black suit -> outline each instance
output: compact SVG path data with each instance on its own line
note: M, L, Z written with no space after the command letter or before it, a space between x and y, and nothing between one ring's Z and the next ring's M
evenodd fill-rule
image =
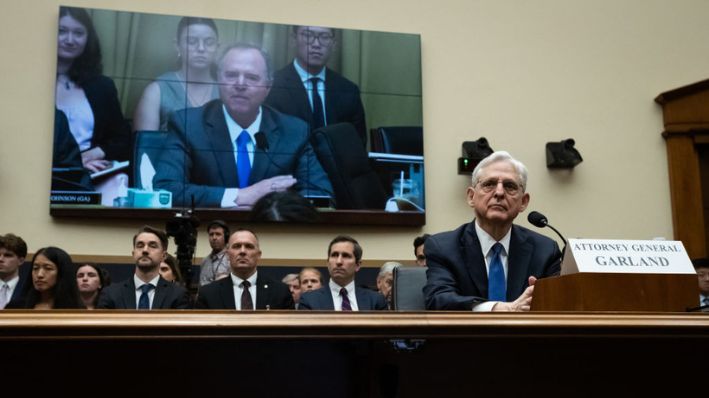
M427 310L471 310L474 305L488 300L488 279L484 256L476 232L474 222L463 225L456 230L435 234L427 239L424 248L427 261L427 282L423 289ZM507 301L512 301L518 298L528 286L528 276L541 278L558 274L560 270L561 253L556 242L547 237L513 224L510 242L508 260L507 289Z
M195 305L195 309L236 309L233 280L232 281L231 275L200 287ZM257 287L256 294L256 309L294 309L294 304L292 296L287 286L283 283L279 281L275 281L262 275L257 275L256 283Z
M200 207L220 207L226 187L238 188L238 177L232 144L220 100L214 100L198 108L188 108L172 113L168 123L169 133L165 144L163 153L156 166L155 187L173 192L173 206L190 206L194 197L194 205ZM333 197L333 189L309 142L309 131L303 121L262 106L260 131L264 133L268 144L268 154L261 148L256 148L248 185L279 175L291 174L299 181L294 187L303 195L325 195Z
M136 288L133 277L130 278L122 283L112 284L102 289L96 308L99 309L137 309L136 296ZM189 294L185 288L175 283L169 282L160 277L155 290L155 294L151 309L186 309L190 308Z
M329 285L325 285L319 289L312 291L306 292L302 294L299 303L299 310L335 310L334 304ZM377 292L368 289L355 286L355 294L357 302L358 311L388 310L388 307L384 296Z
M327 125L345 122L353 124L364 144L366 144L366 127L364 110L360 96L360 91L357 85L334 71L326 68L325 77L325 116ZM295 116L306 121L311 127L313 124L313 117L308 94L303 83L292 62L275 73L271 90L265 102L280 112Z
M130 129L123 116L114 81L104 75L98 75L81 84L93 113L94 119L94 128L90 147L101 147L108 160L129 160L132 147Z

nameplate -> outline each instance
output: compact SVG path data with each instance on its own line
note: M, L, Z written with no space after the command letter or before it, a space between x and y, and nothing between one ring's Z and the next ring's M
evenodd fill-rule
M651 274L695 274L694 268L681 241L649 240L611 240L589 239L569 239L561 266L561 275L580 273L628 273Z
M50 204L55 205L61 204L76 205L101 205L101 193L90 191L50 191Z

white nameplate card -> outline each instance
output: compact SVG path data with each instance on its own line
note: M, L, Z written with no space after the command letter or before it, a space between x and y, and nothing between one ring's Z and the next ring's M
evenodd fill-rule
M649 240L612 240L590 239L569 239L561 266L561 274L563 275L581 272L592 273L630 273L653 274L695 274L694 268L681 241Z

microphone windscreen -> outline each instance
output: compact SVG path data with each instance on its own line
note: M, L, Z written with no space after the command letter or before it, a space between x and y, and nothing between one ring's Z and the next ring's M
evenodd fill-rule
M529 213L528 217L528 221L533 225L537 227L543 228L547 226L548 222L547 218L542 214L536 211L533 211Z
M269 149L268 141L267 140L264 133L259 131L255 134L256 144L257 148L258 148L265 151Z

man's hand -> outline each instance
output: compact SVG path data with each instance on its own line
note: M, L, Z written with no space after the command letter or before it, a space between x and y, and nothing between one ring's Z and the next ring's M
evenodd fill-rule
M534 289L534 285L536 282L537 278L531 275L528 279L529 286L525 290L515 301L511 302L500 302L495 305L492 309L493 312L510 311L518 312L525 311L529 311L531 307L532 298Z
M281 192L287 190L298 182L292 175L281 175L262 180L250 186L240 189L236 201L236 205L240 207L251 207L262 197L272 192Z

